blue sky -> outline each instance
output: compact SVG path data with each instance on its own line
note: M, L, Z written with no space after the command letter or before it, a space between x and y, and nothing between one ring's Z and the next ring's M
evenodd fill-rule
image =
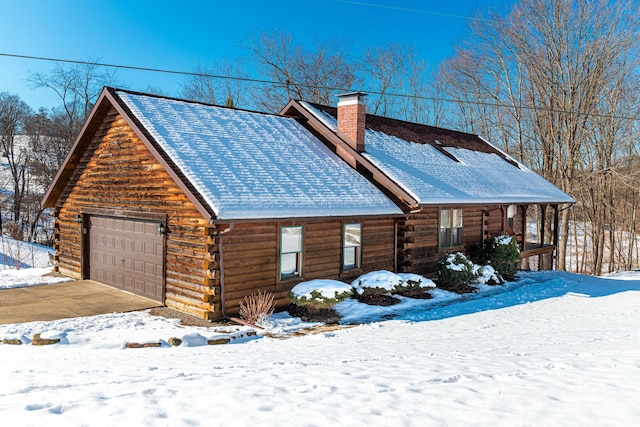
M452 45L462 36L467 25L466 19L449 15L472 16L479 10L510 7L516 0L460 0L447 2L436 0L308 0L301 1L267 0L222 1L108 0L99 2L83 0L0 0L2 19L0 26L0 53L80 60L95 60L106 63L175 70L190 71L194 66L211 64L224 57L247 56L242 46L249 32L275 29L292 34L296 42L309 45L316 39L350 39L356 50L393 43L413 44L420 57L434 66L453 53ZM17 94L33 108L54 106L57 100L45 89L31 89L25 80L31 71L48 72L54 65L50 62L11 58L0 56L0 90ZM155 87L170 95L178 96L184 77L156 73L118 70L120 87L139 90Z

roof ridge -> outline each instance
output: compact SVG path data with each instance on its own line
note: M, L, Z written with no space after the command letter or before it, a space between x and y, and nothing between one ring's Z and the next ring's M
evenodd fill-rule
M123 92L130 95L138 96L142 96L159 99L163 99L171 101L181 102L200 105L208 107L214 107L228 110L244 112L271 116L284 117L274 113L254 110L243 108L226 106L217 104L177 97L158 94L136 91L128 89L105 86L104 88L113 95L117 92Z
M480 135L442 127L430 125L423 123L409 121L376 114L366 113L366 116L372 118L395 122L399 125L406 125L406 124L419 126L436 130L452 133L463 135L476 137L480 137ZM311 102L303 101L301 102L306 102L310 105L314 107L322 110L326 110L337 111L337 107L329 106L322 104Z

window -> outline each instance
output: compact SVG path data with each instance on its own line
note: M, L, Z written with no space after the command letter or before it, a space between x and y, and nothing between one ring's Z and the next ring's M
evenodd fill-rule
M509 205L507 209L507 221L506 226L507 224L508 230L506 231L513 233L514 225L514 219L516 215L517 211L517 205Z
M463 209L440 209L440 247L449 247L462 245L463 239Z
M292 278L301 277L302 258L303 230L301 226L294 226L290 227L281 227L280 231L280 279L284 280Z
M342 266L343 270L359 268L361 267L361 237L362 225L359 223L352 223L350 224L345 224L343 230L343 259Z

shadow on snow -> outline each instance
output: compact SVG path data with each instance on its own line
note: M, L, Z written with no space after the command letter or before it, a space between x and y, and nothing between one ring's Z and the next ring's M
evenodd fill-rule
M433 290L434 298L429 300L413 300L400 297L402 303L389 307L355 307L355 302L345 302L338 310L343 316L341 323L362 323L389 320L425 321L442 319L491 310L500 309L567 295L595 298L630 291L640 291L640 276L626 280L620 280L607 277L596 277L556 271L547 271L543 272L520 272L518 281L499 286L491 287L485 286L477 293L458 295L440 290Z

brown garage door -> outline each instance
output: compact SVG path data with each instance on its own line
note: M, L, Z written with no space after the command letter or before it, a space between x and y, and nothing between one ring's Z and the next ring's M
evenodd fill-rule
M157 228L157 222L107 217L91 216L89 220L90 224L89 240L90 260L89 270L91 279L140 295L162 302L164 293L163 244L163 239Z

